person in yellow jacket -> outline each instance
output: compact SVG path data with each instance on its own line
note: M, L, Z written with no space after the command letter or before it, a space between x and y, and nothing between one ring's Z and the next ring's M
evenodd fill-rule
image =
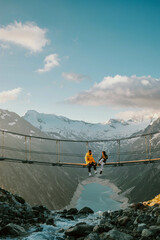
M89 176L91 176L91 168L93 165L95 173L96 174L97 173L96 168L97 164L94 159L92 153L90 149L86 154L85 156L85 160L88 167Z

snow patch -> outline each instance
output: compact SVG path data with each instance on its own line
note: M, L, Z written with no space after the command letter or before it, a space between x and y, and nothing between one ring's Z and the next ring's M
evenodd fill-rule
M12 122L8 123L8 125L12 126L16 124L16 122Z
M30 130L30 133L34 134L35 132L36 131Z

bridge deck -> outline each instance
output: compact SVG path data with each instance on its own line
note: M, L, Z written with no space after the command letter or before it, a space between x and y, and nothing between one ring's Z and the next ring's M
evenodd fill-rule
M84 163L80 163L64 162L53 162L37 161L27 160L17 159L1 157L0 160L0 161L7 162L17 163L30 164L40 165L51 166L61 166L68 167L66 166L75 167L86 167L88 166ZM113 162L108 162L104 164L107 166L119 166L130 165L146 163L146 164L151 163L155 163L159 161L160 161L160 158L156 158L152 159L136 160L127 161ZM99 164L98 165L99 167Z

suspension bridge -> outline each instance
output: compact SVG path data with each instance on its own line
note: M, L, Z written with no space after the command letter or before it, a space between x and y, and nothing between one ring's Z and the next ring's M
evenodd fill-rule
M19 133L0 129L0 137L1 141L0 148L1 153L0 156L0 162L7 162L40 165L48 166L69 167L86 167L84 159L86 152L90 149L92 150L94 159L96 160L100 157L102 150L106 150L109 158L105 165L113 167L139 164L158 163L160 160L160 145L157 139L160 139L160 131L144 134L140 134L133 136L120 138L93 140L83 140L61 139L57 139L48 137L29 135Z

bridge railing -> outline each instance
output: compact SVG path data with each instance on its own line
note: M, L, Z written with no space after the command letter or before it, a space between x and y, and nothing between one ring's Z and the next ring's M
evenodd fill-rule
M48 137L28 135L9 131L0 129L1 143L0 147L1 149L1 159L5 158L9 158L18 159L29 161L38 161L54 163L68 162L75 163L84 163L84 157L89 148L91 149L95 160L99 159L103 150L105 150L109 156L108 162L114 162L119 164L123 161L129 161L145 159L149 159L156 158L160 156L160 132L156 132L127 137L122 138L110 139L81 140L65 139L57 139Z

